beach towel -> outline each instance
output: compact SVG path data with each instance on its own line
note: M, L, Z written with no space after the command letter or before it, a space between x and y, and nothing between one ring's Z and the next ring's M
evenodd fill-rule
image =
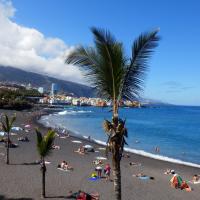
M103 157L96 157L97 160L107 160L107 158Z
M148 176L141 176L139 177L138 178L138 179L143 180L149 180L151 178Z
M63 168L57 168L58 170L66 172L70 172L72 170L61 169Z
M106 148L104 147L100 147L97 149L102 150L106 150Z
M88 180L93 181L95 181L100 179L100 177L98 177L96 173L92 173L90 177L89 176Z
M200 184L200 180L196 181L188 181L189 183L196 184Z
M91 177L87 179L91 181L96 181L100 179L99 177Z
M66 139L68 137L64 136L61 136L60 139Z

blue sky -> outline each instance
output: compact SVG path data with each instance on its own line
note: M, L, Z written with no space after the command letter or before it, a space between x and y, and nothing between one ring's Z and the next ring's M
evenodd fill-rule
M54 37L59 38L64 41L66 45L73 46L80 44L88 45L92 44L92 36L89 29L92 26L100 27L108 29L120 40L123 41L128 55L130 52L130 48L133 41L141 32L151 30L160 26L160 35L162 39L152 58L150 63L151 67L146 80L146 88L143 95L146 97L159 100L170 103L188 105L200 105L200 96L199 89L200 81L199 77L200 73L200 40L200 2L197 0L186 1L178 0L168 0L164 1L156 0L152 1L144 0L137 1L131 0L122 1L106 0L50 0L12 0L13 6L17 11L12 19L18 25L36 29L45 35L45 37Z

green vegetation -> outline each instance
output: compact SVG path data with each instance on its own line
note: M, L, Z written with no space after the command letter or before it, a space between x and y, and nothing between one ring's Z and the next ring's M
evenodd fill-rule
M118 111L119 109L119 104L121 100L132 100L138 97L140 92L143 88L145 75L148 68L148 62L151 55L159 40L157 35L158 31L157 30L152 32L141 34L134 42L132 46L132 51L130 59L124 52L123 44L115 39L110 32L101 29L91 28L94 38L95 47L86 47L81 46L74 50L66 59L66 63L79 66L83 71L88 79L91 83L91 85L95 87L99 96L111 101L113 106L113 112L111 121L106 120L104 123L104 128L108 136L107 148L112 154L114 185L115 196L116 200L121 200L121 176L120 163L124 146L126 143L125 139L128 135L125 125L125 120L120 119Z
M8 115L4 114L6 115L3 115L1 120L2 128L3 131L6 132L7 136L6 145L6 164L9 164L9 150L11 142L10 139L10 132L12 128L13 124L14 123L16 119L16 115L13 115L13 116L9 118Z
M42 179L42 196L44 199L46 195L45 184L45 176L46 172L45 157L49 155L50 155L51 151L52 151L52 147L55 137L55 132L51 130L47 132L45 136L42 136L41 132L38 132L40 131L36 129L37 139L37 147L38 153L40 157L41 161L41 165Z
M31 100L27 99L27 97L37 97L42 95L36 90L32 89L33 90L19 89L15 90L5 89L0 89L0 108L3 109L13 109L18 110L29 109L32 107L32 103Z

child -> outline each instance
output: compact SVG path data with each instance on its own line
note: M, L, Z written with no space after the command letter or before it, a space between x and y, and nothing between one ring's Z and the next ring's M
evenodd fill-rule
M111 168L109 164L106 164L104 171L104 172L106 176L106 180L110 180L110 176Z

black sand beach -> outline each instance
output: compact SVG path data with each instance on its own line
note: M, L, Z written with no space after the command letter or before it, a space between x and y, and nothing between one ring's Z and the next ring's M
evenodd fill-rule
M73 152L81 145L70 141L81 139L70 136L69 138L63 139L56 137L55 144L60 146L60 150L54 150L51 156L46 159L51 163L47 165L46 187L47 199L65 199L69 191L77 192L80 189L86 192L99 192L101 200L110 200L114 199L113 194L113 183L102 178L101 180L93 181L88 180L89 176L94 172L95 167L93 162L97 156L101 156L105 157L104 151L97 149L101 146L82 139L82 145L88 144L93 145L98 152L91 152L85 155L81 155ZM133 154L130 154L130 158L123 158L121 162L122 186L122 199L127 200L172 200L176 199L187 200L199 200L200 196L200 184L195 185L191 184L189 185L193 188L193 192L180 191L182 190L172 188L169 181L173 175L164 175L164 171L168 168L174 169L184 180L191 180L194 174L200 174L200 169L157 160ZM42 132L46 132L47 128L40 125L32 119L34 114L33 112L27 112L17 112L17 120L15 125L22 127L26 124L31 124L31 131L28 133L19 133L20 136L27 135L31 142L19 142L16 135L10 137L13 139L11 140L19 144L19 148L14 148L10 150L10 165L6 165L4 161L4 156L0 154L0 194L0 199L40 199L41 189L41 177L40 166L32 163L39 159L36 149L36 135L34 131L34 127L39 127ZM70 163L74 168L74 170L70 172L61 171L57 169L57 165L64 160ZM141 173L142 173L154 177L154 180L141 180L131 175ZM130 166L129 162L137 162L141 163L141 166ZM5 152L3 143L0 143L0 153L3 153ZM110 156L108 160L103 163L111 163ZM5 111L1 110L1 112L12 113L11 111Z

